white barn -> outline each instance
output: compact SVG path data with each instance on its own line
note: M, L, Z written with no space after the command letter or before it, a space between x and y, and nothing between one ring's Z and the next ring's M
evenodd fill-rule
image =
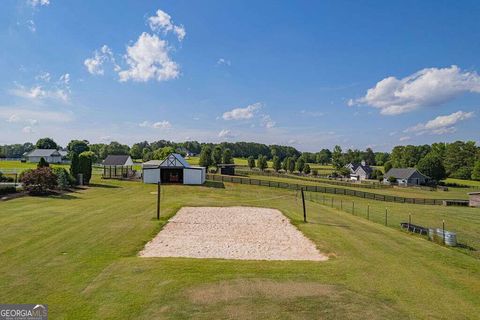
M163 160L154 160L143 163L142 168L143 183L174 183L194 185L203 184L205 181L206 175L206 171L205 167L201 167L191 166L180 154L172 153Z
M27 162L33 162L37 163L39 162L41 158L43 158L49 163L61 163L62 161L62 155L59 150L53 149L36 149L28 153L24 156L26 158Z

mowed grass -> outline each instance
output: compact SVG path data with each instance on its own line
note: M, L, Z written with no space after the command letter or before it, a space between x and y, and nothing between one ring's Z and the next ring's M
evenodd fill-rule
M15 170L19 173L24 170L29 169L33 169L37 167L37 163L25 162L23 163L20 161L6 160L8 161L1 160L0 163L0 171L5 170ZM69 168L69 164L51 164L52 167L62 167L67 169Z
M356 190L362 192L369 192L384 195L413 198L442 199L461 199L465 200L468 199L468 193L473 191L471 188L459 188L455 187L448 188L448 191L434 190L433 191L425 189L410 187L401 187L374 189L361 188L353 186L342 186L330 184L324 179L318 179L318 181L304 180L292 178L287 175L279 177L276 176L256 175L254 170L249 177L256 179L274 181L294 184L311 185L317 185L325 187Z
M307 200L309 223L303 224L301 204L294 191L244 185L211 183L207 186L163 186L162 191L162 217L160 221L155 220L155 185L147 185L136 182L104 181L96 177L91 188L62 196L45 198L25 197L0 203L0 302L5 303L48 303L51 319L218 319L222 318L303 319L399 319L412 318L427 319L438 318L459 319L476 318L480 311L480 264L478 259L464 253L429 242L423 239ZM235 205L257 206L278 208L331 259L326 262L282 262L171 258L138 258L137 253L182 206L230 206Z

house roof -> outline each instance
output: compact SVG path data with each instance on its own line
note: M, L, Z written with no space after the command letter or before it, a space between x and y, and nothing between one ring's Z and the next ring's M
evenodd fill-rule
M427 177L424 175L415 168L392 168L385 174L385 178L392 176L398 179L408 179L416 172L425 177Z
M356 174L358 170L361 169L367 174L371 174L373 171L373 170L370 166L366 165L365 165L359 164L361 165L357 165L356 169L354 171Z
M42 157L57 156L61 156L59 152L55 149L36 149L25 155L28 157Z
M190 165L180 154L176 153L171 153L161 162L159 166L162 167L182 167L186 168L190 167Z
M103 165L112 166L121 166L126 165L130 158L130 156L128 155L108 155L106 159L104 160L103 161Z
M66 157L68 153L68 151L62 150L58 150L59 154L63 157Z

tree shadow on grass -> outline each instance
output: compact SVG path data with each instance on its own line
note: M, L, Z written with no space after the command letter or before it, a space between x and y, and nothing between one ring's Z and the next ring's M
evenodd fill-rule
M92 183L88 185L90 186L89 187L106 188L120 188L120 186L112 185L108 184Z
M219 188L224 189L225 187L224 183L219 181L213 181L207 180L203 185L204 187L215 188Z
M61 193L59 194L52 194L48 195L48 198L54 199L67 200L71 200L78 199L78 197L74 195L65 193Z
M477 249L471 246L465 244L459 243L457 245L458 248L466 249L470 251L477 251Z

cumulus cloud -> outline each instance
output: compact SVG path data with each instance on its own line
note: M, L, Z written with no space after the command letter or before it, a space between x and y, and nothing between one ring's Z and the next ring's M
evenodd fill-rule
M456 131L455 125L459 122L472 118L474 116L474 112L468 112L458 111L449 115L439 116L425 123L420 123L412 127L406 129L404 132L414 132L419 135L427 133L432 134L441 134L452 133Z
M172 126L170 122L165 120L163 121L155 122L153 123L149 121L144 121L139 124L140 127L144 127L156 129L170 129Z
M137 41L132 46L128 46L125 58L129 67L128 69L119 71L120 81L124 82L128 80L143 82L145 82L151 79L155 79L158 81L163 81L177 78L179 75L179 66L170 58L167 42L154 35L144 32L139 37Z
M443 104L465 93L471 92L476 93L480 93L480 76L475 72L462 71L459 67L454 65L446 68L426 68L402 79L398 79L392 76L384 79L377 83L373 88L369 89L364 97L349 100L348 106L361 105L367 105L379 109L381 114L388 115L396 115L412 111L422 107L431 107Z
M231 110L224 113L223 112L222 118L225 120L244 120L253 118L255 113L262 107L262 104L257 102L258 103L251 104L244 108L236 108Z
M104 70L103 65L107 62L112 62L115 66L115 61L112 50L106 45L103 45L99 50L95 50L93 57L84 60L84 64L90 74L99 75L104 75Z
M218 134L218 137L221 138L227 139L232 138L236 137L235 136L231 131L227 129L225 129L221 130Z
M10 90L10 93L16 96L32 100L37 100L49 98L59 100L66 102L69 100L69 94L68 90L59 88L50 89L46 89L40 85L36 85L29 88L21 85L17 85L17 87Z
M156 11L156 15L148 18L148 23L152 31L158 32L162 32L165 34L169 32L173 32L177 37L179 41L182 41L186 35L186 31L183 25L175 25L170 15L160 9Z
M48 6L50 4L50 0L28 0L27 2L30 6L34 7L43 6Z
M50 73L48 72L44 72L40 74L35 77L35 80L39 81L48 82L50 81L51 77Z
M231 65L231 61L229 60L227 60L223 58L219 58L217 61L217 65L224 65L229 66Z
M275 127L276 123L276 122L271 119L270 115L265 114L265 115L262 116L262 124L264 127L269 129Z

